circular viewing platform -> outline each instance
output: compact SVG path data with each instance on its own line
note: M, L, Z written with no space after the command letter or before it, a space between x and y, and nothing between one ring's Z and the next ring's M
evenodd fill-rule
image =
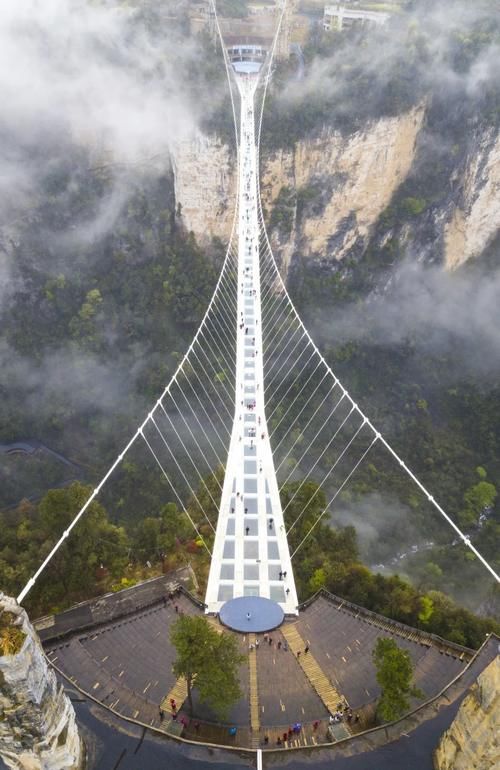
M219 615L221 623L232 630L245 633L251 632L256 633L268 632L280 626L284 618L284 613L279 604L267 598L254 596L244 596L229 600L221 608Z

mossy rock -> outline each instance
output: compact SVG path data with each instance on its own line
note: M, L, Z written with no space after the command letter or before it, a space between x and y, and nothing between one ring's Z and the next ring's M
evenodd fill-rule
M14 655L18 653L22 647L26 636L23 630L14 624L18 617L11 612L3 612L0 616L0 656L7 655Z

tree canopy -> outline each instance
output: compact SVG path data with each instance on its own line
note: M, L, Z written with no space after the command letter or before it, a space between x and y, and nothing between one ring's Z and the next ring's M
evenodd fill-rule
M201 701L208 704L220 718L226 719L231 705L241 697L238 676L238 666L245 658L239 653L237 640L234 635L226 633L218 634L204 617L183 615L172 627L170 639L177 652L177 657L173 665L173 670L176 676L186 678L190 710L193 714L193 704L192 691L195 687Z
M389 638L378 638L373 653L373 659L377 670L376 677L382 691L377 710L378 714L383 721L388 722L396 720L404 714L410 708L410 697L423 697L423 693L411 683L413 675L413 664L408 651L400 649L395 641Z

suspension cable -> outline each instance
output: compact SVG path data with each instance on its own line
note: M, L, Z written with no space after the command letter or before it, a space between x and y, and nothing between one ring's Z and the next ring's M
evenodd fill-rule
M375 435L372 441L344 480L328 503L326 507L311 527L305 536L291 555L291 559L293 559L322 518L329 509L331 505L347 483L351 477L365 458L375 443L379 439Z

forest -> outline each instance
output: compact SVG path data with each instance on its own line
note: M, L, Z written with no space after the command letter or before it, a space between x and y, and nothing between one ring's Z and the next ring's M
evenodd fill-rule
M112 523L104 504L94 501L79 524L77 536L68 538L40 578L25 602L33 616L60 611L75 603L110 590L118 591L152 575L170 571L189 562L195 571L200 595L204 595L209 566L208 555L195 535L186 515L173 503L166 503L153 515L119 525ZM293 567L300 602L304 601L322 588L373 611L471 648L479 648L488 632L500 633L500 622L490 618L480 618L457 604L442 592L429 588L432 576L424 576L416 586L395 574L388 577L373 572L361 561L354 527L335 528L320 521ZM88 486L75 482L66 488L50 490L36 507L24 500L17 508L0 514L3 546L0 557L0 572L3 590L14 594L30 576L84 503L91 491ZM287 510L284 523L289 526L306 503L305 514L290 536L290 548L295 548L326 505L325 493L312 482L306 482ZM213 536L192 498L186 507L210 547ZM205 494L204 507L212 521L216 522L217 510ZM284 488L282 496L284 506L298 486L296 481ZM314 501L309 499L315 490Z

